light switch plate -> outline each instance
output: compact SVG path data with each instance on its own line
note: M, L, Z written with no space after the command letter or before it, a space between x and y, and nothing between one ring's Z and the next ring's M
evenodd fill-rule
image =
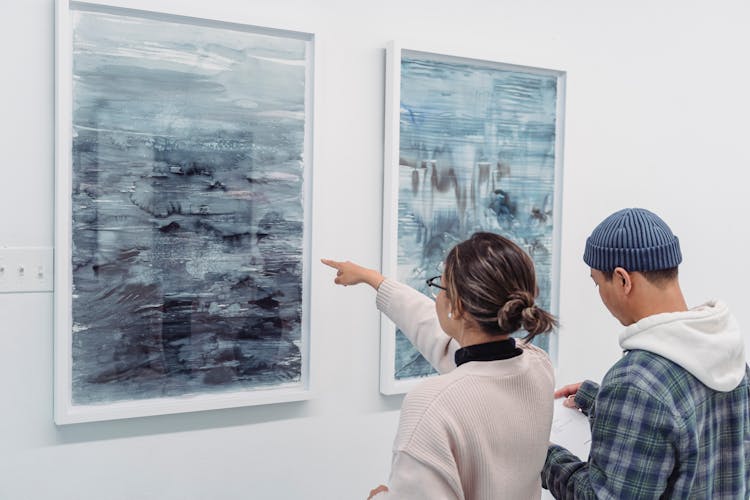
M0 246L0 293L45 292L53 292L53 247L4 247Z

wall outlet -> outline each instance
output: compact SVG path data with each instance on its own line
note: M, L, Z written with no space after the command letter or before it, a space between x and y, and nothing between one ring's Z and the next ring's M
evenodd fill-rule
M53 292L53 247L0 247L0 293L43 292Z

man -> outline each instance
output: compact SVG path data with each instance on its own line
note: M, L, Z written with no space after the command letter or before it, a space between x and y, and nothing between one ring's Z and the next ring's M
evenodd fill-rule
M606 374L600 386L590 381L566 386L554 393L556 397L569 397L565 405L580 408L589 418L592 432L591 451L586 463L563 448L551 443L542 473L542 483L557 499L750 499L750 370L745 361L744 344L739 326L725 304L715 300L689 310L680 288L677 268L682 259L678 240L664 221L645 209L625 209L612 214L597 226L587 241L584 256L605 307L627 328L618 337L625 354Z

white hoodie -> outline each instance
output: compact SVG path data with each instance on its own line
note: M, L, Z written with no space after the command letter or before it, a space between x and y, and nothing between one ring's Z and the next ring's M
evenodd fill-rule
M723 302L714 300L684 312L662 313L647 317L627 327L619 336L619 343L624 350L646 350L668 359L682 367L711 389L722 392L727 392L736 388L744 377L746 367L744 343L738 323Z

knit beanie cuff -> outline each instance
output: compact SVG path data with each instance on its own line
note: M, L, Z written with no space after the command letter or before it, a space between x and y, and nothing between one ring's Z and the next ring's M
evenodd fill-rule
M634 272L639 271L653 271L674 268L681 264L682 258L678 237L672 234L672 239L665 244L657 246L636 248L618 248L599 246L592 242L591 236L587 240L583 260L591 268L605 272L611 272L617 267L621 267L628 271Z

